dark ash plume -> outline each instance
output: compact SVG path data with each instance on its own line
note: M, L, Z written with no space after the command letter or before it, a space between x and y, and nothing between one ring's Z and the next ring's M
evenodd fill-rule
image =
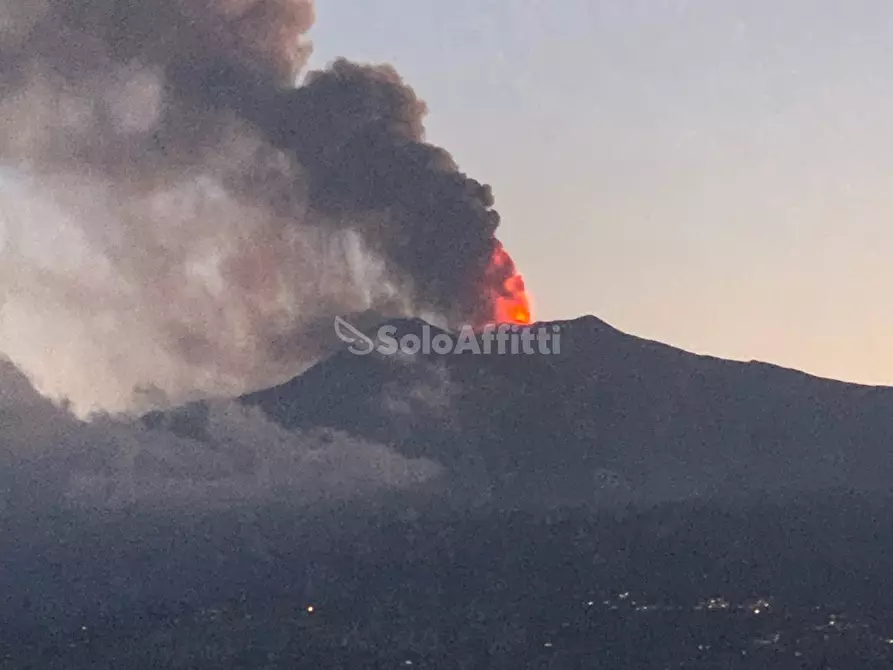
M318 358L334 315L371 310L386 314L437 313L452 323L493 319L496 299L513 269L510 264L493 271L498 219L489 189L461 173L447 152L423 142L425 106L391 68L336 62L327 70L308 74L302 87L293 85L310 51L302 38L314 20L311 0L0 0L0 348L47 394L71 399L79 411L134 408L134 387L158 390L139 397L148 402L179 401L193 394L228 394L282 380Z
M311 73L302 87L281 96L274 109L273 123L265 126L276 143L293 152L310 171L312 203L321 210L348 218L355 215L366 224L361 231L372 246L413 282L416 297L458 321L481 323L493 318L493 306L489 302L487 270L496 252L495 232L499 222L490 188L462 174L447 151L423 142L425 106L390 67L370 67L339 60L327 71ZM369 220L361 213L380 212L381 218ZM509 274L496 278L498 287L508 279Z

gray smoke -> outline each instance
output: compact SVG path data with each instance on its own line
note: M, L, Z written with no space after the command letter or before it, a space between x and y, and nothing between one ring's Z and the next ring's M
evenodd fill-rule
M329 430L287 431L270 422L259 410L226 400L211 402L203 441L187 439L162 430L150 430L140 421L101 415L85 423L35 393L26 380L8 364L0 363L0 432L0 512L37 512L53 505L100 511L138 507L183 512L260 505L274 501L303 505L338 502L392 491L417 490L438 480L445 472L442 466L429 459L405 457L389 447Z
M309 51L303 36L313 23L313 5L305 0L0 0L0 348L45 395L70 401L76 412L142 410L206 395L224 396L280 381L303 370L323 353L334 315L372 310L391 316L434 312L453 322L487 321L512 265L492 271L498 220L489 189L461 174L446 152L423 142L424 105L391 69L340 62L294 86Z

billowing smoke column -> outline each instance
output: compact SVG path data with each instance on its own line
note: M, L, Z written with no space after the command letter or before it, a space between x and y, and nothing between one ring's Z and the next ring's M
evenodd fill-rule
M71 400L77 410L120 409L182 400L192 394L227 394L295 374L316 358L335 314L373 310L385 314L439 314L452 323L531 320L523 283L495 234L499 222L490 189L461 173L447 152L423 142L424 105L392 69L338 61L325 71L309 73L300 88L293 85L309 51L302 38L314 21L312 2L303 0L0 0L0 347L46 394Z

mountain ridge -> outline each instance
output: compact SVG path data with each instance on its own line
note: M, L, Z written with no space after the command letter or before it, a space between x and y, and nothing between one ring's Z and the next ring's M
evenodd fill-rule
M893 454L884 435L893 435L893 388L847 383L759 361L733 361L691 352L623 332L595 316L532 325L561 328L561 351L552 355L438 354L355 356L344 349L283 384L240 397L239 403L260 409L269 419L289 430L331 428L394 446L405 455L430 458L444 464L457 477L487 482L489 495L509 501L532 498L544 503L579 504L594 500L645 501L703 497L761 497L822 489L885 490L893 479ZM200 438L201 408L194 406L150 421ZM386 321L402 333L424 326L424 320Z

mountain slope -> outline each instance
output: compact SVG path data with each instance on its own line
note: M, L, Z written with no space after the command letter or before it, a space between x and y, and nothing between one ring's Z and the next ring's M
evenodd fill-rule
M261 408L272 420L290 429L327 426L394 445L407 454L437 459L460 476L484 477L494 495L511 500L572 503L603 499L661 500L691 497L759 497L828 488L867 490L887 489L893 475L893 389L835 382L763 363L743 363L696 355L659 343L624 334L593 316L544 326L561 327L561 353L549 355L479 355L355 356L343 350L287 384L242 397L241 402ZM200 405L155 421L199 436L201 429ZM424 324L418 321L392 322L400 333L419 332Z

